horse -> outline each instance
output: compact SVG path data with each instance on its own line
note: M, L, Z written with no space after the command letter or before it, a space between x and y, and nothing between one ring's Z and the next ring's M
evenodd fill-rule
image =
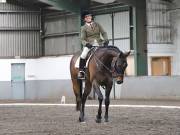
M94 51L92 51L92 55L89 60L88 66L86 70L86 75L84 93L82 86L83 80L77 78L78 71L79 71L75 66L75 64L77 60L81 53L77 53L72 56L70 63L70 70L73 89L76 99L76 110L81 112L80 113L79 118L79 122L84 122L85 120L84 116L85 116L84 110L85 108L85 103L87 98L90 93L92 88L93 88L98 97L99 103L98 113L96 116L96 122L100 124L102 117L101 118L102 110L102 106L103 96L101 92L100 87L101 85L105 90L105 117L104 115L105 122L108 122L108 111L110 102L109 98L113 83L113 77L117 83L118 84L122 84L123 82L124 74L125 70L128 65L127 62L127 58L130 53L130 51L125 53L118 49L117 47L113 46L105 46L107 47L101 46L103 47L99 47Z

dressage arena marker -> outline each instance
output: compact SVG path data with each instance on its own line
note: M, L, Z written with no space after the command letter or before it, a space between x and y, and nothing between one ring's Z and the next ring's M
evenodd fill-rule
M75 104L55 104L39 103L9 103L5 104L0 104L0 107L12 107L27 106L57 106L70 107L74 107L77 105ZM155 108L170 109L180 109L180 106L168 106L152 105L111 105L108 107L115 108L119 108L117 107L126 108ZM88 104L84 106L88 107L97 107L100 105L92 104ZM103 106L104 108L104 105Z
M61 104L65 104L65 96L62 96L61 100Z

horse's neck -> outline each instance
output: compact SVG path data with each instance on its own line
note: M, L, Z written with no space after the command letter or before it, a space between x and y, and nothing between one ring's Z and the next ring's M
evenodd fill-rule
M110 66L112 61L114 57L117 57L118 53L117 51L110 49L108 49L100 55L103 55L101 57L101 61L105 64L109 66Z
M109 49L108 51L107 49L107 55L108 53L109 57L118 57L116 56L120 53L118 51L114 49L114 50Z

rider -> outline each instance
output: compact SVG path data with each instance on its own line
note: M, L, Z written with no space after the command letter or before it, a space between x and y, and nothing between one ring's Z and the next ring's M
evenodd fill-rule
M88 52L89 52L93 45L102 45L107 46L109 44L109 40L108 39L107 34L100 24L96 22L93 21L93 17L91 13L87 11L85 11L82 15L82 19L83 19L85 23L84 26L81 27L81 42L84 47L83 46L83 50L80 56L79 69L78 78L81 79L85 78L85 66L86 62L85 60L87 56Z

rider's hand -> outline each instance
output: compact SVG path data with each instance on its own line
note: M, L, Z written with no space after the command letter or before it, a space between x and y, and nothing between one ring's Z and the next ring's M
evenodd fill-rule
M87 43L86 46L87 48L91 49L92 47L93 46L89 43Z
M104 46L108 46L109 42L109 40L105 40L103 44Z

